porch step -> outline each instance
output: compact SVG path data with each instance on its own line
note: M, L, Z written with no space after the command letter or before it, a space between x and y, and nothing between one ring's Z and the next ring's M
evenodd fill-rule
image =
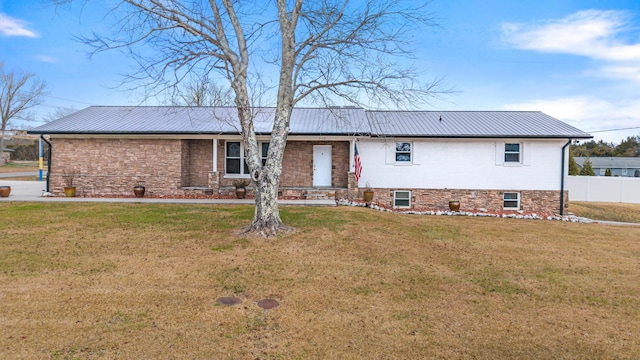
M335 199L335 192L334 190L312 189L306 191L306 199L311 200L322 200Z

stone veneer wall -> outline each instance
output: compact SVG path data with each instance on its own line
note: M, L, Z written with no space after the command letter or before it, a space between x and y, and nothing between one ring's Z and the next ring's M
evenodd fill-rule
M313 145L332 145L332 187L341 188L346 188L348 184L349 158L349 141L340 142L324 141L288 141L283 156L283 166L280 187L312 187L313 183ZM220 187L227 187L232 186L233 179L228 178L224 178L225 160L225 140L220 140L218 144L218 170L221 174L219 184Z
M77 196L132 195L133 186L140 182L145 186L148 194L177 195L181 194L182 162L181 156L183 148L183 140L161 139L104 139L98 138L90 139L52 138L52 159L50 179L50 191L55 195L60 195L64 186L63 172L70 172L77 174L74 182Z
M202 187L207 187L209 183L209 172L213 171L213 154L213 144L212 140L184 140L188 152L188 156L183 156L186 162L183 166L183 172L185 175L183 178L183 186Z
M551 213L559 213L560 205L560 191L520 190L467 190L445 189L387 189L375 188L373 202L393 208L394 191L411 191L411 208L415 209L448 210L448 202L452 199L460 200L461 205L460 210L475 211L482 209L490 211L504 211L503 204L503 192L520 192L520 210L528 212ZM565 191L565 211L568 207L568 191ZM363 188L359 188L357 199L362 199Z

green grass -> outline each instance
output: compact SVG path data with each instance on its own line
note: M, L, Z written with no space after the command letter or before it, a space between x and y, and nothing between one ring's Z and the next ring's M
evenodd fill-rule
M282 219L296 231L268 240L238 235L254 214L250 206L74 203L0 203L0 334L0 358L99 359L103 358L342 359L633 359L640 351L640 266L640 228L530 220L402 215L357 208L282 207ZM229 307L216 304L217 297L237 296L243 304ZM257 306L258 300L275 298L281 306L267 312Z

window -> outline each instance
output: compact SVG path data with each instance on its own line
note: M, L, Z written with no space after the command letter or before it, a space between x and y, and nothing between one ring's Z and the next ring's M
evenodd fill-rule
M505 146L505 150L504 161L507 162L520 162L521 153L520 148L520 144L518 143L506 143Z
M623 168L621 174L623 176L627 176L627 169L625 168Z
M411 207L411 195L410 191L395 191L394 194L394 207L407 208Z
M520 206L520 194L518 193L513 193L505 192L503 195L503 205L504 209L519 210Z
M249 174L248 166L244 160L244 152L240 142L226 142L225 166L226 174L233 174L240 175Z
M396 145L396 150L395 161L398 162L411 162L411 143L409 142L397 142Z
M600 169L599 170L599 175L601 176L605 176L606 172L606 169L602 168Z
M266 164L267 156L269 147L269 143L267 142L262 142L260 146L261 146L261 152L262 166L265 166Z

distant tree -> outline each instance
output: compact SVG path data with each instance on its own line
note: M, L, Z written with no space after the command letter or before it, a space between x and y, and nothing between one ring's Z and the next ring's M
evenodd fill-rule
M232 89L219 84L205 76L200 76L190 80L186 80L174 88L172 92L170 101L172 105L189 106L234 106L234 98Z
M33 141L32 143L26 144L9 145L6 147L13 149L14 151L12 154L12 160L19 161L37 161L39 157L39 146L38 141Z
M21 119L26 120L32 118L32 114L28 113L30 109L40 104L44 95L47 93L45 82L37 79L34 74L13 70L7 73L3 70L4 63L0 61L0 117L1 121L0 132L0 154L4 151L4 145L5 133L9 122L15 119ZM0 165L4 164L4 159L0 156Z
M42 118L42 121L47 122L47 123L61 118L65 116L69 115L77 111L74 107L57 107L53 112L49 112L47 115Z
M612 176L611 170L612 169L608 168L605 171L604 177L605 176Z
M636 169L634 172L634 177L640 177L640 169Z
M626 157L636 157L640 156L640 136L629 136L618 145L614 149L615 156Z
M572 153L573 152L569 152L569 165L568 169L569 175L574 175L572 176L579 175L580 170L576 162Z
M571 153L573 156L588 157L640 157L640 136L630 136L623 140L617 146L613 143L608 143L601 140L597 142L593 140L579 144L571 145Z
M588 159L586 159L583 163L582 169L580 170L579 175L584 176L595 176L595 173L592 166L592 162Z

